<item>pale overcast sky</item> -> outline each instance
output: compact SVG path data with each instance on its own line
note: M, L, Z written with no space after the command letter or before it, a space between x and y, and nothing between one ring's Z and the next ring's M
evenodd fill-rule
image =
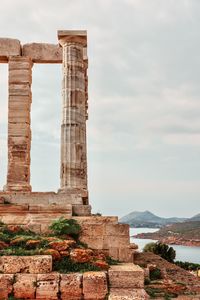
M117 215L121 216L134 210L149 210L161 216L191 216L200 212L200 40L200 0L58 0L36 0L32 1L22 0L1 0L0 37L18 38L22 43L33 42L57 43L57 29L88 29L89 83L88 157L90 202L93 207L93 212L100 212L106 215ZM60 126L61 118L61 65L35 65L33 69L32 138L32 186L35 191L57 190L59 185ZM6 181L7 95L7 65L0 65L0 183L2 188Z

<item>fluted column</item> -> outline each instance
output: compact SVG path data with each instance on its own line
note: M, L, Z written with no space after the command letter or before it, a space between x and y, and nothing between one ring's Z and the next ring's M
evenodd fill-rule
M30 113L32 97L31 93L32 73L32 61L29 57L11 56L8 61L9 69L9 90L8 113L8 160L7 183L3 190L17 192L26 192L31 191L30 178L30 158L31 138L30 117Z
M87 161L86 138L87 100L86 89L87 91L86 79L85 49L87 45L87 36L85 31L59 31L58 36L59 42L63 48L63 71L62 94L63 101L62 104L62 115L61 138L61 172L60 176L61 180L61 185L60 190L64 192L71 189L87 190Z

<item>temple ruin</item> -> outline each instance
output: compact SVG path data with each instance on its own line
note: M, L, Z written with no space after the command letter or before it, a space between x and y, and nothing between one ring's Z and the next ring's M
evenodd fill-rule
M45 200L50 197L55 203L61 201L68 204L75 205L81 205L74 207L76 215L80 209L80 214L90 214L90 206L88 205L87 172L86 133L87 107L88 109L87 69L88 65L87 54L87 35L86 31L58 31L58 45L39 43L34 43L21 45L19 40L0 38L0 63L8 63L9 76L8 77L9 91L8 118L8 159L7 182L1 194L8 200L11 201L17 192L17 201L24 201L24 197L30 203L40 196ZM53 63L62 64L63 71L62 92L62 113L61 136L60 188L58 186L58 193L33 193L30 180L30 170L31 130L31 110L32 94L31 90L32 80L32 66L37 63L48 64Z
M19 40L0 38L0 63L8 63L9 76L8 81L9 88L8 111L8 160L7 181L4 187L0 192L0 218L1 226L6 226L13 230L28 230L39 235L49 233L49 226L53 221L62 217L76 220L80 226L79 241L85 244L90 248L81 251L96 253L105 257L109 256L125 263L110 267L109 272L93 272L66 274L52 271L53 262L52 255L43 251L41 255L25 256L0 256L0 299L10 299L8 295L13 295L19 299L82 299L94 300L111 299L121 299L116 297L120 296L129 299L147 299L144 289L144 271L138 266L134 265L134 253L136 245L130 244L129 225L118 223L118 217L93 215L88 200L87 167L86 122L88 118L88 83L87 70L88 66L87 51L87 31L60 30L58 34L58 44L33 43L22 45ZM53 63L62 64L63 73L62 86L61 152L60 171L60 185L57 192L32 192L30 177L31 121L31 104L34 100L31 93L32 75L32 66L37 63ZM72 255L65 251L64 255Z
M66 218L75 218L83 227L82 240L94 249L105 249L111 256L124 261L132 261L133 251L130 247L129 232L129 225L119 224L117 217L91 216L91 207L88 201L87 168L86 123L88 116L88 83L87 70L88 66L87 49L87 31L60 30L58 34L58 44L34 43L21 45L20 40L0 38L0 63L8 63L9 69L8 130L8 162L7 181L3 189L0 193L0 220L7 224L16 224L28 227L35 231L45 232L52 221L62 216ZM63 75L62 86L62 105L61 138L60 185L57 192L32 192L30 177L31 121L31 110L32 96L31 89L33 64L55 63L62 64Z

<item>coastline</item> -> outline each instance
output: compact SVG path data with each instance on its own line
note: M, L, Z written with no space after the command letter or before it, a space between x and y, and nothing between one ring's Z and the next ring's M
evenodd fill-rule
M177 245L193 247L200 247L200 240L194 239L185 239L181 237L171 236L165 237L161 237L155 233L138 233L140 234L133 235L132 238L137 239L147 239L156 240L163 243L170 245Z

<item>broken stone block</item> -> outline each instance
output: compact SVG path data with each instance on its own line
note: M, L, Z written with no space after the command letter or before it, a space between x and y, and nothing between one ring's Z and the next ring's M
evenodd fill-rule
M21 48L20 41L16 39L6 38L0 38L0 62L3 63L8 61L8 57L11 56L20 56L21 54Z
M61 277L60 285L61 299L76 300L82 299L82 281L83 275L79 273L73 273L69 274L62 274Z
M36 284L37 280L37 275L33 274L17 274L15 278L15 282L13 286L14 292L14 297L18 299L22 298L23 299L33 299L35 298Z
M116 265L111 266L111 267L108 272L109 279L109 283L111 288L125 288L123 289L130 288L143 288L144 286L144 273L143 269L138 266L133 264L134 263L126 263L122 264Z
M8 296L12 293L13 285L14 275L12 274L0 274L0 300L4 300L8 298Z
M28 56L32 58L33 62L38 63L62 63L62 47L61 47L58 45L43 43L31 43L23 45L22 50L22 55L24 56Z
M4 256L0 257L0 272L3 273L11 274L22 273L29 273L33 274L42 273L48 273L52 271L52 257L49 255L37 255L33 256Z
M38 273L37 278L36 299L46 300L47 299L56 300L58 299L59 287L59 281L60 277L59 273L54 272L56 273L44 274L39 274Z
M106 273L104 272L87 272L83 274L83 289L84 299L88 300L92 300L96 299L97 300L104 300L108 292L107 280Z

